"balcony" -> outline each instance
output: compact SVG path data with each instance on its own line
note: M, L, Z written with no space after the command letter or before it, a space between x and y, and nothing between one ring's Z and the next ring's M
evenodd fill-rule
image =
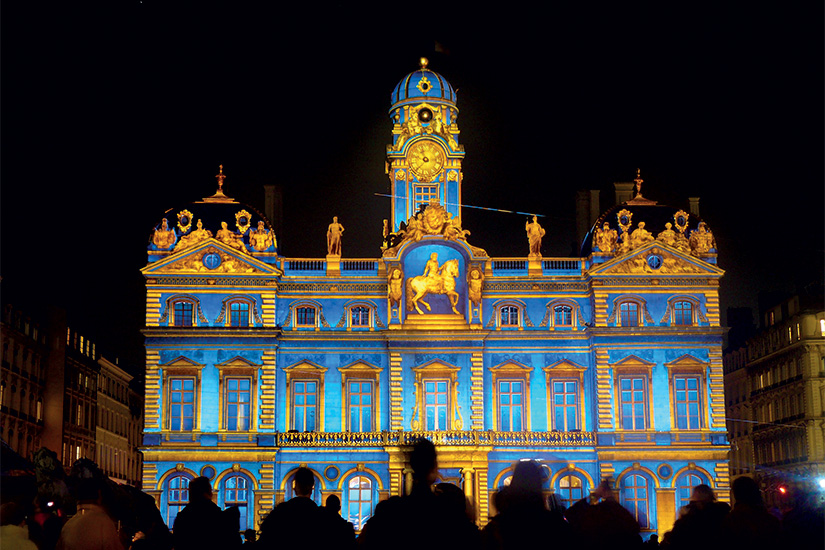
M422 438L430 439L436 446L472 446L477 445L515 447L520 446L543 447L595 446L595 435L591 432L508 432L463 430L457 431L336 432L290 432L277 434L276 446L281 447L362 447L407 446Z

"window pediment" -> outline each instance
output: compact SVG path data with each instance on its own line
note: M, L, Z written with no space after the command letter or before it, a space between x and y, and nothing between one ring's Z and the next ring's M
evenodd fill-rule
M543 369L548 380L551 378L566 377L574 377L582 380L587 367L578 364L567 359L563 359L545 367Z
M414 367L410 369L415 373L417 381L420 381L424 376L431 377L447 377L456 382L458 372L461 370L460 367L453 366L436 360L433 360L418 367Z

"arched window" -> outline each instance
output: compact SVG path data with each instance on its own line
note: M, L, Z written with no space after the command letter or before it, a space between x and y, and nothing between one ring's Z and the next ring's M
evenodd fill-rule
M250 308L250 303L243 301L237 301L229 303L230 315L230 327L248 327L250 324L249 320Z
M189 492L188 490L190 479L187 475L174 475L167 480L167 488L166 495L167 505L166 522L168 527L173 528L175 519L177 515L189 502Z
M373 508L373 485L371 480L365 476L355 476L350 479L347 485L347 520L353 524L356 530L361 530L368 519L371 517Z
M572 315L573 311L571 306L567 305L558 305L554 307L554 326L572 326Z
M629 474L622 479L621 484L621 502L634 516L643 530L650 528L650 490L648 480L642 474Z
M683 326L689 326L693 324L693 303L686 301L678 301L673 304L674 314L674 325Z
M501 327L519 327L519 307L512 305L505 305L500 307L499 323Z
M574 504L584 498L587 489L586 484L579 475L571 474L566 474L558 479L557 492L565 508L569 508Z
M313 306L304 305L306 306L300 306L295 309L295 327L317 327L317 309Z
M620 303L620 325L623 327L634 327L639 326L639 304L635 302L628 301Z
M173 308L174 313L173 324L177 327L189 327L193 326L193 303L188 301L179 301L174 303Z
M706 478L700 473L694 470L689 470L680 475L675 482L677 503L676 515L678 519L680 509L688 504L693 487L702 484L707 484Z
M235 506L238 507L240 514L239 527L241 531L251 528L250 523L250 503L252 495L251 484L249 480L243 475L230 475L225 478L222 483L222 489L223 507L227 508Z
M370 308L366 306L355 306L350 309L350 327L370 327Z

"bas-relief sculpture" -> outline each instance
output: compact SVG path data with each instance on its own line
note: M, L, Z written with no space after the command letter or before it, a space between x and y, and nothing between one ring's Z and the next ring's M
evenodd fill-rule
M476 306L480 306L481 304L483 286L484 276L483 272L479 268L474 268L469 272L468 279L468 295L471 302Z
M455 289L455 277L459 275L458 260L454 259L448 260L439 267L437 253L432 253L425 267L423 275L409 278L406 282L406 305L407 311L417 310L419 314L424 314L418 303L423 303L427 310L431 312L431 307L426 301L421 302L422 298L428 294L446 294L450 301L451 309L455 314L459 314L456 306L459 296Z
M711 250L716 248L715 238L710 230L704 222L700 222L697 228L691 232L689 242L691 254L696 256L708 254Z
M409 241L419 242L423 237L430 235L441 235L448 240L465 242L476 256L486 257L487 253L483 249L475 247L466 242L466 237L471 233L467 230L462 229L460 217L454 216L439 204L431 204L411 217L407 223L403 224L397 233L389 235L389 241L395 244L383 251L383 256L394 256L402 245Z
M328 225L327 236L327 243L328 255L333 256L341 256L341 238L344 228L338 221L337 215L335 216L332 223Z

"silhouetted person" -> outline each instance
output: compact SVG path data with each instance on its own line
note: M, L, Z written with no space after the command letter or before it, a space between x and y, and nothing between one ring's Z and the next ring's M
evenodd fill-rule
M483 548L491 550L525 548L535 545L535 541L539 541L552 539L554 547L565 548L570 544L570 529L560 511L550 511L546 506L542 491L542 469L540 464L532 460L523 460L516 464L510 485L501 489L495 502L498 513L485 527L482 532Z
M802 486L797 485L789 487L788 502L782 521L783 539L787 547L797 550L822 550L825 546L825 511L816 491L811 488L807 490Z
M751 550L773 549L777 547L780 541L780 521L768 512L764 505L758 483L751 478L742 476L734 480L731 488L734 500L734 505L732 510L725 519L722 526L722 545L728 548L736 547Z
M291 499L277 505L262 523L260 528L261 534L256 547L266 549L283 548L325 548L327 540L327 533L321 528L323 521L320 510L311 497L314 486L314 476L311 470L301 467L296 472L293 479L293 489L295 496Z
M322 513L324 527L329 529L329 536L331 547L338 549L351 549L355 547L355 532L353 524L340 515L341 507L341 503L340 499L337 495L333 494L328 496L324 507L320 509Z
M232 506L223 510L224 519L228 527L232 532L234 534L232 538L233 541L232 548L239 548L242 544L242 538L240 534L240 509L236 506Z
M221 510L212 500L212 488L208 478L201 476L189 482L189 504L177 514L174 524L173 533L175 550L199 550L205 548L234 548L238 541L237 528L233 528L227 521Z
M37 550L36 544L29 539L28 529L26 526L26 519L24 509L13 502L9 502L0 506L0 543L4 549L29 550Z
M569 508L565 513L573 532L573 536L577 546L581 546L585 550L610 548L625 550L642 548L642 542L639 523L631 513L616 501L613 491L608 480L603 480L593 492L592 497L595 503L591 505L586 498L579 501Z
M59 539L56 546L57 550L123 550L118 531L114 522L102 505L101 486L100 480L96 478L86 478L79 480L73 495L77 501L77 513L64 525Z
M721 526L730 511L730 507L727 503L717 502L715 494L708 485L702 484L693 487L688 505L684 507L672 530L666 533L662 542L662 547L674 550L694 550L699 547L710 549L719 548L721 540Z
M246 529L243 534L245 541L242 546L243 550L250 550L257 547L256 541L257 539L257 532L253 529Z
M656 550L659 546L658 535L655 533L651 534L647 541L644 542L644 550Z
M446 543L455 548L478 548L481 540L480 533L474 521L474 512L471 504L465 495L463 490L453 483L437 483L433 490L437 498L438 508L446 524Z

